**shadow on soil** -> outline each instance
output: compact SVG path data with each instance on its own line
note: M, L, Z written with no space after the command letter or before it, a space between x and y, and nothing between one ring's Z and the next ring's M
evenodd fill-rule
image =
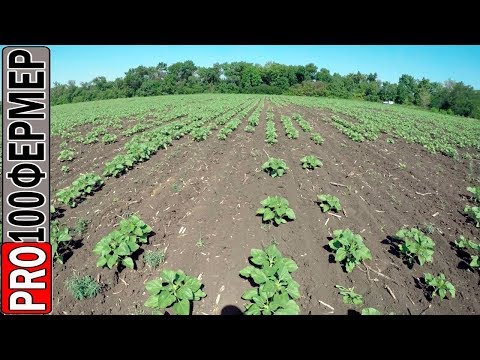
M352 316L361 316L361 313L355 310L351 309L350 308L347 312L347 315Z
M380 242L383 244L389 245L389 247L388 252L398 258L402 260L403 264L407 265L408 268L411 269L413 268L413 263L409 262L403 255L400 251L400 246L401 240L400 240L393 236L388 236L383 240Z
M469 263L470 263L471 256L469 252L463 249L459 248L455 245L455 241L454 243L453 241L449 243L451 247L456 253L456 255L460 258L460 262L458 263L457 268L463 270L471 270Z
M221 311L221 315L243 315L243 313L241 309L234 305L226 305Z

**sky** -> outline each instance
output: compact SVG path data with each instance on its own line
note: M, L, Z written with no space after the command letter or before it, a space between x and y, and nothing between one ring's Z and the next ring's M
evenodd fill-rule
M169 65L178 61L193 60L197 66L210 66L216 62L244 61L261 64L271 61L291 65L304 65L312 62L320 68L328 68L332 73L337 72L343 75L353 72L372 73L376 72L381 81L397 82L401 74L409 74L417 78L425 77L433 81L442 82L449 79L462 82L480 90L480 46L462 46L458 45L444 46L420 45L405 46L381 45L319 46L310 45L270 46L263 45L247 46L232 45L224 46L203 45L189 46L82 46L51 46L51 70L52 82L65 83L69 80L74 80L78 83L92 80L95 76L104 76L109 80L124 76L126 70L140 65L153 66L163 61Z

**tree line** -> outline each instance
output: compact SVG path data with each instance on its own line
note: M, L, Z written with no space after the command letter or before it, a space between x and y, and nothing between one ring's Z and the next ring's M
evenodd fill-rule
M319 69L313 63L295 66L269 62L263 65L244 62L216 63L210 67L198 67L192 60L167 65L164 61L153 67L140 66L128 70L123 77L108 82L104 76L95 77L91 82L81 82L78 86L73 80L65 84L55 82L51 92L52 105L98 100L138 96L151 96L171 94L216 93L245 93L276 94L307 96L318 96L371 101L393 101L399 104L414 105L424 108L456 115L480 118L480 92L472 87L463 83L450 80L443 83L433 82L425 78L420 80L406 74L402 75L396 84L379 80L377 73L365 74L358 72L343 76L337 73L331 74L329 70L324 68Z

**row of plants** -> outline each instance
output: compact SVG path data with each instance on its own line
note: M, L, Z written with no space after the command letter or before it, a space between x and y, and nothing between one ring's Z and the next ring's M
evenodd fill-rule
M294 127L290 117L286 116L287 115L282 115L281 117L281 121L284 127L285 131L285 135L290 139L297 139L299 135L299 131Z
M278 137L275 126L274 120L274 115L273 111L270 107L267 111L266 120L266 126L265 141L270 145L271 145L278 142L277 137Z
M352 129L351 136L360 141L361 135L370 140L376 139L381 132L394 137L402 138L408 142L421 144L430 154L438 152L453 158L459 158L458 149L469 147L480 150L480 128L477 120L464 118L442 114L437 114L425 111L398 106L388 107L376 103L348 101L343 100L322 98L315 101L305 98L289 98L289 101L299 105L315 108L325 108L342 116L347 116L355 120L355 124L342 118L339 123L338 118L332 123L342 131L348 128Z
M88 195L92 194L103 186L104 182L101 177L92 173L85 174L81 174L77 179L73 181L71 185L58 191L56 194L58 201L73 208L82 200Z
M259 123L260 117L261 112L264 107L264 100L262 100L258 106L248 119L248 122L246 128L245 126L245 131L248 132L255 132L255 130Z
M284 160L277 158L270 157L264 164L263 162L261 169L265 172L272 177L280 177L284 175L289 168ZM300 159L301 164L304 169L309 169L313 170L317 167L323 166L323 163L316 156L312 155L308 155Z

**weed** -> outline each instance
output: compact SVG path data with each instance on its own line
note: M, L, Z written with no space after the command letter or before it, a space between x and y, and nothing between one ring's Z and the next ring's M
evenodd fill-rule
M101 285L95 281L92 277L87 275L83 276L74 275L65 281L65 285L67 289L72 295L76 300L81 300L94 297L98 295L101 291Z
M150 250L145 253L143 260L144 259L145 264L147 264L151 269L155 269L166 260L166 254L165 250L160 250L152 251Z
M335 287L339 289L339 293L343 298L343 302L346 304L356 305L360 305L363 304L363 296L354 292L354 287L350 288L346 288L340 285L335 285Z

